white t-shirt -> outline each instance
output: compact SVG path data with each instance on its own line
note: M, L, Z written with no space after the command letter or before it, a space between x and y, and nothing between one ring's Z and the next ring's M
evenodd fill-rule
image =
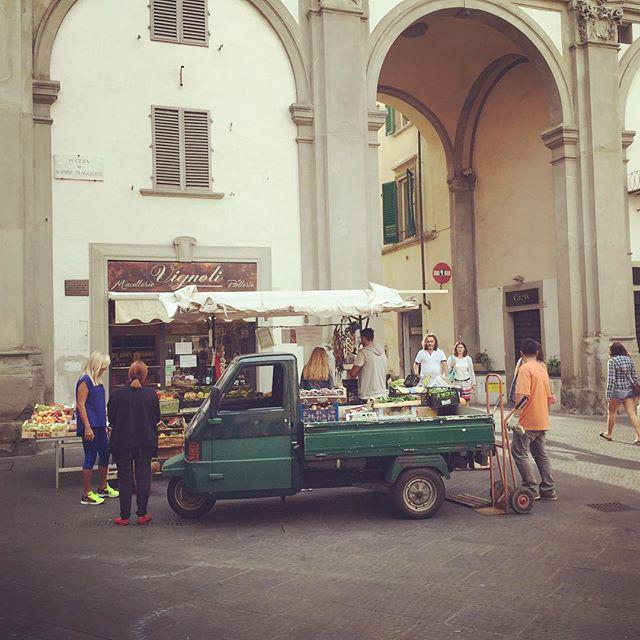
M439 348L430 353L426 349L421 349L416 356L415 363L420 364L420 377L422 378L427 375L431 377L442 375L441 362L446 361L446 357L444 352Z
M369 345L360 349L357 354L354 365L361 368L358 374L359 392L359 398L364 399L382 397L386 397L388 394L386 383L387 365L387 358L383 350L373 345Z
M476 383L473 362L470 356L466 356L461 359L453 355L449 357L448 362L449 368L454 370L454 379L457 381L464 381L469 380L472 385Z

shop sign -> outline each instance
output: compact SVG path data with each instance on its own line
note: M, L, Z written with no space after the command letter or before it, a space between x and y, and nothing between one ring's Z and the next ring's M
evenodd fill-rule
M526 306L529 305L539 304L539 289L535 288L517 291L510 291L505 294L506 307Z
M171 292L190 285L195 285L199 291L255 291L257 287L257 262L193 262L187 263L163 261L108 261L108 283L109 291L116 292Z
M104 158L95 156L54 154L54 178L64 180L64 179L93 181L104 181Z
M65 296L78 297L89 297L89 280L83 279L78 280L64 280Z

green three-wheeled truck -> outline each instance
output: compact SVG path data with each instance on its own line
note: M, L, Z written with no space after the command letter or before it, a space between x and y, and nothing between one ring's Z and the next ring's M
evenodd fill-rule
M207 513L217 500L293 495L305 488L360 486L390 493L401 516L426 519L437 512L445 497L444 481L459 461L470 453L491 454L494 448L494 419L485 414L444 416L426 418L404 417L345 422L341 421L304 424L301 419L297 364L294 355L259 354L243 356L234 359L189 424L185 437L184 453L169 459L162 468L162 476L169 477L168 500L172 509L183 518L198 518Z

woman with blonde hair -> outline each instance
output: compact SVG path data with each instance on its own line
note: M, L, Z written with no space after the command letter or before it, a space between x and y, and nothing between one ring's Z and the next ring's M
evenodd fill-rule
M320 346L313 349L308 361L304 367L301 375L300 388L307 390L314 389L333 388L334 384L333 377L330 370L329 361L326 350Z
M138 524L145 525L152 520L147 511L151 481L151 460L156 455L158 438L157 425L160 419L160 408L157 393L152 386L143 386L149 372L147 365L141 361L136 361L129 368L128 384L118 388L111 395L108 406L109 421L112 428L111 451L117 466L120 492L120 517L113 520L116 525L125 526L129 524L133 487L133 476L135 478Z
M110 356L95 350L90 356L76 385L76 418L77 424L76 431L77 435L83 438L83 447L85 455L82 467L82 474L83 492L81 500L81 505L101 505L106 497L116 498L120 493L109 486L107 480L109 456L109 442L107 430L107 422L105 390L101 380L110 363ZM92 471L97 458L100 481L96 492L91 490Z

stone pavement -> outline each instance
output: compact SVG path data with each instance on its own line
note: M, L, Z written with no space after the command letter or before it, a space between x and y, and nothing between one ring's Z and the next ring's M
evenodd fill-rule
M370 640L450 640L468 636L476 640L609 640L640 639L640 448L622 442L634 439L630 427L620 426L612 444L596 436L602 421L571 416L554 416L550 442L561 499L558 503L537 503L531 515L487 517L447 502L432 521L397 520L384 497L356 489L320 490L302 493L281 504L279 498L219 503L203 521L180 521L169 509L164 495L165 481L154 482L150 511L156 519L150 526L119 528L109 522L117 513L117 500L100 507L80 507L79 478L69 473L58 492L53 488L52 453L0 460L0 540L2 544L0 638L46 640L130 639L135 640ZM447 490L486 492L487 471L456 472ZM586 505L617 502L639 510L602 512Z

